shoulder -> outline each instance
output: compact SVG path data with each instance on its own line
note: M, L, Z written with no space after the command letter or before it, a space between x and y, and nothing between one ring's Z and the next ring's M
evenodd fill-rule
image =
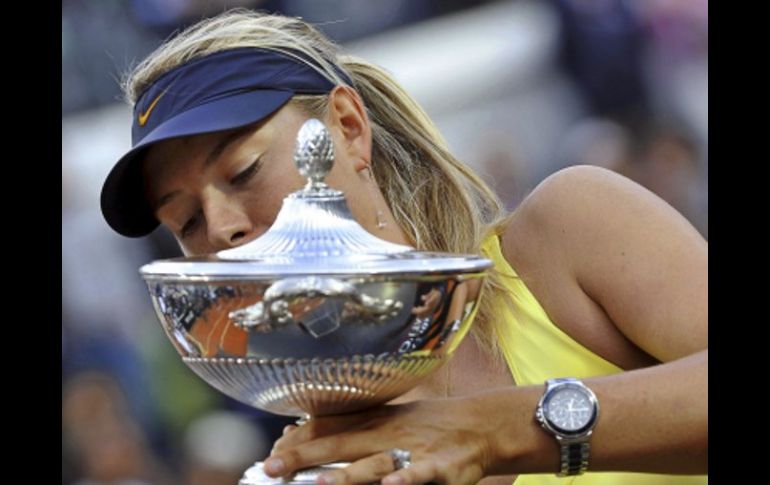
M541 182L524 201L519 208L520 217L535 218L551 226L572 221L589 222L601 215L585 210L589 208L611 212L618 208L617 203L621 201L628 203L645 199L648 204L652 203L662 209L665 204L662 200L652 200L656 197L646 189L622 175L601 167L585 165L578 165L559 170Z
M508 253L534 256L533 252L553 251L574 248L576 243L592 229L607 217L619 217L619 213L616 209L621 199L638 198L640 190L645 190L625 177L600 167L584 165L578 165L559 170L546 178L527 196L512 214L503 235L503 243Z
M671 229L673 237L684 237L694 244L705 243L702 238L684 217L664 201L645 188L624 176L600 167L583 165L562 169L543 180L522 203L511 218L515 225L527 229L524 234L549 241L569 253L581 254L585 244L594 244L611 235L623 237L624 232L629 231L626 237L638 237L644 239L665 237L663 229ZM656 229L647 233L641 229Z
M571 281L602 308L620 331L638 346L660 360L668 360L706 346L707 294L707 243L685 218L656 195L627 178L608 170L592 166L573 166L555 173L540 183L513 214L503 234L503 252L525 266L541 265ZM684 341L687 331L695 336L689 344Z

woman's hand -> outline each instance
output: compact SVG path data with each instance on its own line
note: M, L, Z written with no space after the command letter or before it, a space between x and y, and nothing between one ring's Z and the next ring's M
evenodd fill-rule
M501 454L494 439L504 419L492 400L478 397L427 400L398 405L383 406L357 414L314 418L305 424L287 429L283 437L276 442L271 456L265 463L265 472L274 477L287 475L297 470L319 464L341 461L353 462L347 467L322 474L317 483L330 484L370 483L381 481L388 485L436 482L454 484L476 483L493 469ZM396 447L411 452L411 466L395 471L393 456L388 452Z
M317 484L337 484L381 482L390 485L435 482L450 484L477 483L483 476L508 474L555 473L559 470L559 449L553 437L543 431L534 419L534 411L543 391L543 385L499 388L459 398L425 400L381 407L356 414L315 418L306 424L288 431L275 445L272 455L265 463L265 471L272 477L287 475L302 468L338 461L353 462L349 467L321 474ZM708 474L708 349L695 354L661 365L612 375L590 378L584 381L597 395L602 411L591 439L591 470L678 474ZM397 471L389 451L396 448L411 452L411 466Z

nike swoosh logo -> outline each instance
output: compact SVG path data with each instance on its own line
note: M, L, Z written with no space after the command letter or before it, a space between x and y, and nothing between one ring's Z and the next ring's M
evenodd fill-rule
M144 113L140 113L138 117L138 124L143 127L148 121L150 115L161 98L162 98L166 91L164 91L156 97Z

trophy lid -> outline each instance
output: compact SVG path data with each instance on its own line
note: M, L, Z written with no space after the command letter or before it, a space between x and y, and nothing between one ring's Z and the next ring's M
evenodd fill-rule
M411 247L385 241L369 233L355 221L342 192L330 188L324 181L333 164L333 144L328 131L320 121L312 119L305 122L298 133L294 161L300 173L309 179L307 185L302 189L287 196L274 223L266 233L247 244L206 256L177 258L157 261L142 267L140 271L145 277L158 278L259 279L284 275L370 275L469 273L482 271L491 266L491 261L476 255L463 255L418 251Z

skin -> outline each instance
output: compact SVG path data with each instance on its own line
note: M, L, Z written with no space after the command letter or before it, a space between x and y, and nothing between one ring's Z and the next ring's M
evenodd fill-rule
M562 170L542 182L515 211L502 237L503 253L557 326L590 350L628 371L618 375L584 379L601 402L601 415L591 440L591 470L672 473L707 473L708 438L707 243L683 217L652 193L623 177L601 168L584 166ZM321 475L319 483L364 483L381 480L388 484L425 483L474 483L493 474L504 478L485 478L483 483L510 482L516 473L555 473L559 466L558 446L532 418L544 386L515 386L509 371L476 347L473 339L465 339L448 367L395 403L352 415L317 418L300 427L289 427L264 465L271 476L280 476L321 462L352 461L350 467ZM156 203L171 193L179 193L156 211L159 220L173 231L186 254L202 254L242 244L262 234L273 222L283 196L304 184L290 165L295 134L307 116L290 104L244 136L233 141L214 164L204 168L204 161L226 132L161 142L149 151L145 168L149 198ZM333 89L325 120L335 141L336 163L328 183L346 192L354 217L370 232L393 242L408 243L366 168L372 158L370 125L359 96L347 87ZM412 451L412 467L394 472L392 459L384 450L398 447ZM232 182L260 153L264 162L258 172L242 184ZM181 235L180 230L196 212L201 217L189 234ZM378 209L387 222L385 230L377 228Z
M303 187L307 181L300 176L292 162L296 133L309 116L290 103L259 124L244 129L172 139L155 144L148 152L144 161L144 172L148 197L160 222L171 230L186 255L205 254L241 245L260 236L272 225L286 195ZM353 215L364 228L382 238L397 243L408 244L407 238L394 219L368 168L371 158L371 134L367 124L360 123L366 117L360 99L350 88L339 87L334 90L329 110L333 115L324 120L334 140L335 164L326 180L329 185L345 192ZM223 140L230 140L212 163L205 163ZM377 211L382 212L385 228L378 227Z

